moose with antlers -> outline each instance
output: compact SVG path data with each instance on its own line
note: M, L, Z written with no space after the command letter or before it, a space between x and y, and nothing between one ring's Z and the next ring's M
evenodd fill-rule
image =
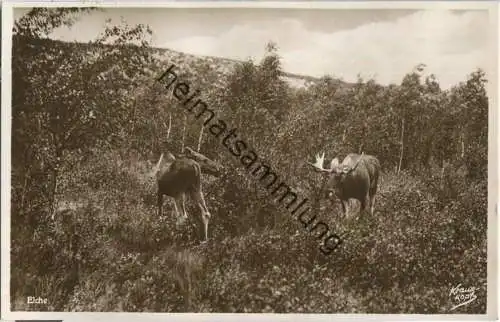
M373 156L364 154L364 151L361 155L357 154L348 154L340 165L337 156L330 162L330 168L323 168L325 154L320 155L317 153L315 163L307 163L313 166L315 170L324 173L328 175L327 190L330 196L335 195L341 200L343 215L347 216L347 210L346 205L349 199L356 199L360 201L361 205L361 212L366 210L367 204L369 207L371 216L374 212L375 196L377 191L379 175L381 168L379 160Z
M185 207L185 198L187 194L196 204L200 211L201 221L203 225L204 242L208 241L208 225L211 215L207 208L203 194L201 180L201 174L206 173L215 176L221 175L222 166L203 155L187 147L185 149L186 153L176 157L170 153L167 153L166 162L168 165L161 170L164 153L162 153L153 173L157 181L157 196L158 216L162 215L163 196L165 195L173 198L174 202L174 208L177 218L177 224L183 223L187 219L187 215ZM182 218L179 214L179 204L182 209Z

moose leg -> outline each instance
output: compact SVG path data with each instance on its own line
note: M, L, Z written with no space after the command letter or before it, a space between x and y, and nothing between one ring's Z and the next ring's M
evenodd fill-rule
M186 198L186 194L182 194L182 205L183 217L185 221L186 219L187 221L188 217L185 206ZM189 222L194 229L197 230L197 226L196 225L193 221L193 217L191 217L189 221ZM197 218L196 215L194 218L198 219Z
M361 202L360 215L367 211L367 204L370 204L371 200L369 196L369 193L367 193L364 198L361 198Z
M347 202L349 201L343 200L341 200L342 209L344 218L348 217L347 216L347 209L348 211Z
M188 216L187 215L186 209L185 207L185 203L186 195L184 194L182 194L182 198L181 205L183 220L186 220Z
M163 199L163 195L160 193L158 193L157 196L157 206L158 210L157 213L158 217L161 217L162 215L162 209Z
M201 189L200 190L194 191L191 194L192 199L194 200L200 210L201 214L201 218L203 225L204 241L205 243L208 239L208 226L209 220L211 216L206 205Z
M369 191L370 201L370 212L372 216L374 213L375 197L376 197L378 181L378 176L376 176L371 183Z
M184 222L184 218L179 215L179 207L178 205L180 201L179 198L174 198L174 208L177 220L176 223L177 227L178 226L182 225Z
M375 196L375 194L374 194L370 196L370 213L373 217L374 212Z

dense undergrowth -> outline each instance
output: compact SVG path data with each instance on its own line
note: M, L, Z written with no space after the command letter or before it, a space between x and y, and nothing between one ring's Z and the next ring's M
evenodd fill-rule
M346 219L339 217L338 209L327 204L330 224L348 235L342 244L331 256L325 256L318 251L316 238L307 234L299 222L290 217L285 218L280 227L249 227L239 236L219 228L218 223L229 219L224 212L216 212L210 227L212 237L208 244L200 245L197 233L189 224L177 228L171 206L160 219L156 216L154 198L146 199L148 189L147 168L144 162L119 166L109 163L110 157L94 160L79 172L81 182L115 171L117 175L109 177L107 185L70 202L81 206L58 211L53 229L42 234L46 241L46 275L37 275L23 284L34 286L32 290L20 289L13 295L14 309L24 309L23 295L32 292L52 300L50 309L85 311L254 312L447 313L452 304L449 295L450 288L459 283L480 287L478 298L465 311L479 313L485 310L486 260L486 186L482 184L469 185L453 176L454 184L441 190L410 174L384 174L374 216L359 216L355 207ZM450 188L462 191L454 201L441 202ZM12 275L23 274L18 265L14 265ZM208 184L205 190L209 200L214 193ZM216 207L213 201L208 201L210 209ZM191 208L190 219L197 214ZM96 172L100 167L104 173Z

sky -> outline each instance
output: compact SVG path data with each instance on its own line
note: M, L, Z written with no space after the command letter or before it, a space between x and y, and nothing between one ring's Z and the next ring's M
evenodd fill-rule
M321 9L284 9L214 8L210 9L156 8L109 8L102 12L97 12L83 17L71 28L61 28L52 33L51 38L72 41L87 41L95 38L103 29L107 17L118 24L122 18L129 24L148 23L154 32L153 45L157 47L168 48L193 54L224 57L243 60L250 57L257 61L261 59L267 42L273 41L277 44L285 71L319 77L327 74L349 81L355 81L358 74L365 78L374 78L382 84L400 83L404 75L412 71L416 65L423 63L427 65L426 72L435 74L444 89L462 81L477 68L483 68L488 74L489 46L489 19L487 11L444 10L360 9L329 10ZM14 16L19 17L23 11L17 11Z

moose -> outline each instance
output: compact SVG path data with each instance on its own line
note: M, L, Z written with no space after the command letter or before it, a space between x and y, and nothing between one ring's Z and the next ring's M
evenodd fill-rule
M188 147L184 149L187 153L176 156L167 151L166 160L169 165L161 169L164 154L162 153L158 162L153 171L153 176L156 176L157 186L157 198L158 216L162 215L163 196L165 195L173 198L174 202L174 208L177 219L177 224L181 224L187 219L187 215L185 207L186 194L195 202L200 211L201 219L203 226L204 239L202 242L208 241L208 225L211 215L207 208L203 194L201 180L201 174L206 173L217 177L221 175L222 170L222 166L216 162L211 160L200 153L196 152ZM182 218L179 214L179 204L182 209Z
M370 210L372 216L374 212L375 196L377 191L379 176L381 168L379 160L375 156L367 155L363 152L361 155L352 153L347 155L340 165L337 156L331 161L330 168L323 168L325 154L319 155L317 153L315 163L306 162L313 166L316 171L329 175L327 183L327 193L331 196L335 195L341 201L344 218L347 214L346 206L349 199L357 199L361 204L361 212L365 211L368 203Z

